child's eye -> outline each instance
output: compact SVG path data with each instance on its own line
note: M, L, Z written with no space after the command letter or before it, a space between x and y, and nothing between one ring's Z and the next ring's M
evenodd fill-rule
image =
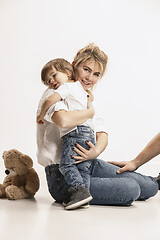
M57 75L55 74L51 76L53 77L53 78Z

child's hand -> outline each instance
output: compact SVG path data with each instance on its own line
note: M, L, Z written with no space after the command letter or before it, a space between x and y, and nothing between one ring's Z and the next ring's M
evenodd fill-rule
M89 95L87 95L88 99L87 104L87 110L88 108L91 112L91 117L92 119L95 113L95 111L92 103L90 99Z
M38 116L37 117L37 121L36 119L37 124L44 124L43 120L42 122L43 117L42 119L40 115Z

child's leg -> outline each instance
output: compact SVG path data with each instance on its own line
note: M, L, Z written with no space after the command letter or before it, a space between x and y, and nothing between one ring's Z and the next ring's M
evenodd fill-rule
M83 185L83 180L76 165L74 164L75 160L70 156L72 156L74 151L73 150L73 141L72 137L66 136L65 137L63 141L62 152L59 169L62 174L63 175L65 180L68 185L73 187L76 188L80 185Z
M60 162L60 171L63 175L67 184L71 186L76 187L79 185L83 185L89 189L90 183L90 173L91 163L90 161L86 161L82 163L76 165L74 164L75 160L71 157L77 155L78 155L73 149L76 145L78 143L83 147L86 149L89 149L89 145L85 141L89 141L95 144L95 140L93 131L88 127L84 126L78 126L77 129L71 132L63 137L63 141L62 154Z
M90 187L90 179L91 165L91 161L89 160L82 162L76 165L80 173L83 180L84 187L85 186L88 190ZM88 150L89 149L89 145L87 144L85 139L84 138L82 139L79 138L77 141L77 143L81 145L83 147ZM94 140L92 138L88 138L90 142L91 141L94 145ZM74 153L74 155L77 155L77 153Z
M93 131L88 127L82 126L78 126L77 133L77 139L76 137L75 142L79 144L86 149L89 150L89 146L86 142L86 141L90 141L91 143L95 145L95 139ZM89 189L90 187L90 181L91 165L91 161L89 160L82 162L76 165L83 179L83 182L86 188ZM75 151L73 155L78 155Z
M78 164L77 163L77 167L80 173L83 180L83 183L85 187L89 190L90 188L90 175L91 161L84 161L86 162L82 162Z
M64 179L64 176L60 173L58 164L53 164L51 165L46 167L45 169L48 187L50 193L54 200L55 200L60 203L66 204L66 209L73 209L79 207L84 204L88 203L92 198L88 190L84 187L80 185L76 189L67 185Z
M66 183L72 187L70 190L71 196L71 201L67 204L66 209L73 209L78 207L90 201L92 198L88 190L90 186L90 161L87 161L83 164L79 164L79 168L74 164L75 160L72 157L72 155L76 155L76 153L73 149L76 145L77 142L84 146L88 147L87 143L86 145L86 141L87 139L81 133L81 135L76 131L72 131L72 132L68 134L63 137L63 141L62 154L60 164L60 171L63 175L66 182Z
M60 167L59 169L62 174L63 175L66 182L69 186L71 186L68 190L68 191L71 196L68 202L66 202L65 210L66 209L68 210L77 208L87 203L92 200L92 196L90 194L88 190L84 185L83 180L77 167L74 163L76 161L70 156L72 156L74 151L72 149L76 142L73 141L73 137L72 137L69 135L67 135L63 140L62 154L60 163Z

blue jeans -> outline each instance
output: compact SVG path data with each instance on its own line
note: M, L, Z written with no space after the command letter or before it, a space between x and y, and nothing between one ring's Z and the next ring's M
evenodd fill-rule
M144 200L154 196L158 190L158 185L156 181L152 177L143 175L135 172L126 172L119 174L116 173L118 167L99 159L92 159L91 162L91 168L90 191L93 198L90 204L107 205L115 205L130 206L133 201L138 200ZM60 203L68 199L69 195L68 190L69 186L66 183L63 176L59 170L59 165L53 165L55 164L45 167L46 176L49 190L49 191L52 196L56 201Z
M79 184L85 186L88 190L90 187L90 178L91 162L90 160L74 165L75 160L70 156L74 155L78 155L73 149L76 145L76 143L78 143L83 147L88 150L89 146L86 142L86 141L90 141L91 142L95 145L95 139L93 130L89 127L85 126L78 126L77 129L72 131L64 136L63 137L62 153L60 163L59 169L62 174L64 177L66 183L70 186L77 188Z

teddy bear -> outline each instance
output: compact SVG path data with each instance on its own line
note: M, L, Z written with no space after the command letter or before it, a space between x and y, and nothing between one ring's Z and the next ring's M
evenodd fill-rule
M16 200L30 198L34 197L35 193L39 190L39 186L40 184L38 175L36 171L32 168L33 166L33 162L31 158L27 155L25 155L17 150L16 149L12 149L8 151L4 151L3 154L4 164L6 168L5 172L7 175L4 180L2 185L1 183L0 186L0 198L7 198L10 200Z

